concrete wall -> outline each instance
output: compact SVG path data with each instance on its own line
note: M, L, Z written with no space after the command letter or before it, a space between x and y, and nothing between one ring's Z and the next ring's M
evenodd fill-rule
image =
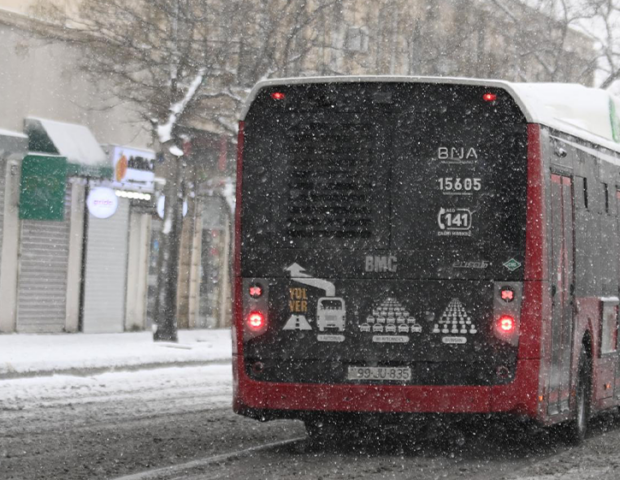
M150 140L139 118L125 106L114 106L115 100L108 97L108 90L93 84L77 70L78 58L85 53L68 43L46 41L32 32L36 30L33 21L0 11L0 107L3 113L0 117L0 128L21 132L25 116L34 116L84 125L90 128L100 144L131 145L137 147L147 147ZM0 0L4 4L12 0Z

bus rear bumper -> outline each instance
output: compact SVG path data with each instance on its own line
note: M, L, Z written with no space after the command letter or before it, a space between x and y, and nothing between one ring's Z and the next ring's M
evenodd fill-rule
M538 419L538 406L539 360L518 360L517 365L517 374L513 383L496 386L422 386L327 384L291 384L254 381L245 375L244 368L234 368L234 412L252 417L279 418L299 418L305 413L347 412L374 413L444 413L449 414L508 413L533 419ZM242 360L236 356L233 362L241 364Z

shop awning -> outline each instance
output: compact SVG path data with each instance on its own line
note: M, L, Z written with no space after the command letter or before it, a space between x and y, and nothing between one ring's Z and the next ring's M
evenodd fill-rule
M32 117L28 117L25 121L25 128L29 141L29 150L33 152L60 155L67 158L68 163L67 176L84 176L100 178L112 178L112 169L107 156L89 129L85 126Z
M27 152L27 136L23 134L16 132L0 129L0 158L7 156L16 156L21 159Z

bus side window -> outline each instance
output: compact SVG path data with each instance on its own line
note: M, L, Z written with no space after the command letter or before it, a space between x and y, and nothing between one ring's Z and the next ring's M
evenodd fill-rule
M604 210L605 214L609 214L610 212L610 204L609 191L609 187L607 183L603 183Z
M575 176L575 186L574 190L575 196L575 207L578 209L588 209L588 187L587 178Z

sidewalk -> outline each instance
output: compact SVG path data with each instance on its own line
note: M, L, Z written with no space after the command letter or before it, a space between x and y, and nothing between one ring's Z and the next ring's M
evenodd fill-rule
M14 334L0 335L0 379L50 375L61 373L66 374L85 375L100 372L118 370L134 370L172 366L195 365L219 362L231 362L231 333L229 329L221 330L197 330L179 331L179 343L169 343L153 342L151 332L146 332L111 334Z

